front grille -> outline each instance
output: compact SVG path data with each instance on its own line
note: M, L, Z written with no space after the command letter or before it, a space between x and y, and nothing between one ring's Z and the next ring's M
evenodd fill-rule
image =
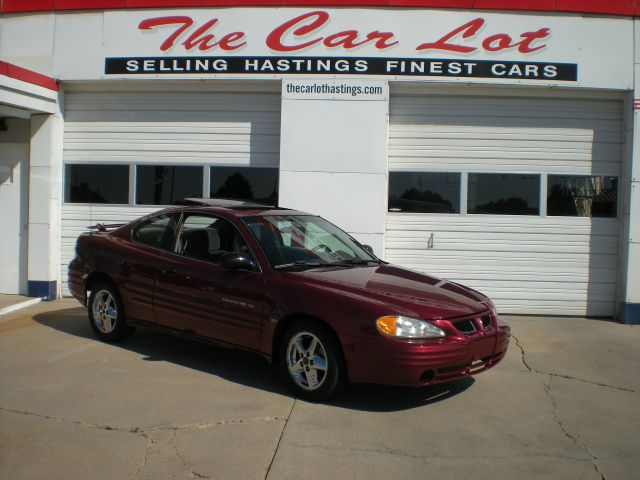
M454 327L461 332L465 334L470 334L476 331L477 327L476 328L476 323L471 319L465 319L467 320L463 320L456 322L453 323Z
M485 314L480 317L469 319L460 320L453 323L454 327L459 331L464 334L468 335L481 330L488 330L491 326L491 318L489 314Z

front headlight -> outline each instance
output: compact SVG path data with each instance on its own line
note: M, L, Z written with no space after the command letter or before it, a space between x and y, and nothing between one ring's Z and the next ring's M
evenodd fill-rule
M425 321L408 317L398 315L382 316L376 320L376 326L380 333L391 337L412 339L427 338L441 338L446 336L445 332L441 329L434 325Z

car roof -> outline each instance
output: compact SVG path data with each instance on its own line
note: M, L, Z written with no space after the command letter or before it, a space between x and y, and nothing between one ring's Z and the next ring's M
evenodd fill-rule
M251 205L221 206L199 205L188 205L184 206L169 207L165 212L178 212L187 211L194 212L221 213L237 217L264 216L288 216L295 215L316 216L306 212L290 209L278 207Z

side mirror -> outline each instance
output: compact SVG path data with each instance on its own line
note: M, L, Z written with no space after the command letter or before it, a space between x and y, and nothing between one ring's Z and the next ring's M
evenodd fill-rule
M365 250L373 255L375 255L373 248L369 245L365 245L367 244L361 246L365 249Z
M219 259L219 263L223 268L235 270L257 271L258 268L255 262L245 254L241 252L230 252L225 254Z

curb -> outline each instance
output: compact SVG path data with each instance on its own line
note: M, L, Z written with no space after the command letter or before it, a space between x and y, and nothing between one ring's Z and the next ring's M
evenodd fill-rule
M7 314L14 312L41 302L41 298L33 298L26 300L0 309L0 317Z

